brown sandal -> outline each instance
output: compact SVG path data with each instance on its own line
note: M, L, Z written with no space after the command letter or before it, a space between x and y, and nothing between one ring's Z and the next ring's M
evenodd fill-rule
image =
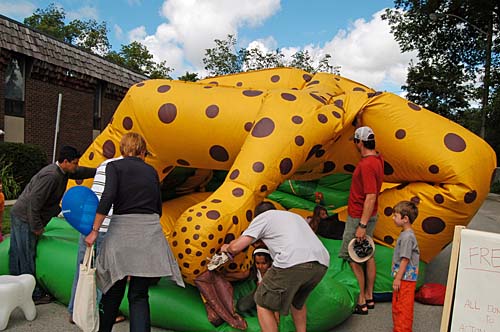
M368 315L368 308L366 303L364 304L357 304L354 311L354 314L363 315Z
M368 309L374 309L375 307L375 301L372 299L366 299L366 304Z

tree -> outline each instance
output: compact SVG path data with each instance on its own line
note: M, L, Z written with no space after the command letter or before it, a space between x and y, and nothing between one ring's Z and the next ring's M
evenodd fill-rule
M102 56L110 52L111 46L107 36L108 31L106 23L104 21L100 23L92 19L87 21L75 20L71 21L66 27L66 30L71 31L71 40L69 42L85 50Z
M50 3L46 9L36 9L34 13L30 16L24 19L24 24L30 27L46 33L60 40L67 41L66 39L67 33L64 22L65 16L64 9L56 7L54 3Z
M143 44L135 41L127 45L122 45L119 52L111 50L111 46L108 39L108 29L105 21L100 23L91 19L83 21L76 19L65 25L65 13L63 8L57 7L54 3L50 3L46 9L36 9L34 14L24 19L24 23L29 27L34 28L89 52L102 56L108 60L117 64L146 75L152 78L171 78L169 74L174 70L167 66L165 60L157 63L153 60L153 56Z
M187 72L183 75L178 77L177 79L182 81L186 81L195 82L199 80L198 75L197 73L190 73L186 71Z
M292 59L287 62L283 53L278 49L274 51L265 53L261 50L257 48L236 50L236 38L232 35L228 35L227 40L215 40L216 46L211 49L206 49L204 61L205 69L209 71L209 75L213 76L237 73L249 70L254 70L281 67L293 67L302 69L311 73L315 73L319 71L332 72L338 73L339 67L334 67L329 64L332 55L327 54L320 60L318 66L314 65L314 60L307 50L303 51L299 51L292 55Z
M257 48L253 48L245 51L244 70L257 70L271 68L284 67L284 56L278 49L272 52L265 53L261 50Z
M313 73L315 70L312 64L312 59L308 51L306 50L304 51L299 51L292 55L292 59L289 66L292 67L303 69L305 71Z
M387 9L383 18L389 21L391 30L403 51L418 51L418 61L410 64L407 81L403 89L408 91L407 98L457 122L458 122L479 134L480 114L477 107L483 92L487 48L487 33L493 34L494 46L491 53L491 73L488 77L490 96L498 94L499 79L499 35L500 19L498 1L480 0L448 0L434 1L396 0L394 9ZM492 124L491 119L495 117L491 103L485 106L487 111L487 133L486 138L489 142L493 135L500 133L499 122Z
M144 74L154 79L159 78L171 78L169 74L173 71L170 67L166 66L166 61L164 61L157 63L153 60L153 56L149 51L146 46L136 41L134 41L127 45L122 45L119 52L109 52L106 56L107 59L130 69Z
M233 35L228 35L227 40L223 40L215 39L216 46L213 48L205 50L205 57L203 61L205 68L211 76L217 76L237 73L242 71L246 53L244 50L235 51L236 40Z
M50 35L58 39L81 48L87 51L101 55L108 53L111 47L107 35L108 31L106 23L104 21L100 23L94 20L90 20L84 21L76 19L66 25L64 21L66 16L63 8L59 8L54 3L50 3L46 9L36 9L34 14L24 19L24 24L30 27Z

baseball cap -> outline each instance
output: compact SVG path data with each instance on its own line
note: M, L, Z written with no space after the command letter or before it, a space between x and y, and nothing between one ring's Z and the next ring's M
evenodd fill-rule
M363 141L370 141L375 140L375 136L373 131L370 127L366 126L361 127L357 128L354 134L354 138Z
M373 239L367 235L364 241L358 241L355 237L349 242L348 247L348 252L350 257L353 261L357 263L361 263L365 262L373 256L375 251L375 247Z

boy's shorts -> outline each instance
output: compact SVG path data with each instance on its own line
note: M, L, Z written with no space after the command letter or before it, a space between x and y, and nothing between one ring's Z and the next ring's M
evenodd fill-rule
M343 239L342 246L339 251L338 257L348 261L349 262L353 262L349 255L348 250L348 245L351 240L355 237L356 230L361 219L359 218L355 218L348 216L347 219L343 235ZM378 215L370 217L368 222L366 230L366 235L373 237L374 231L378 217Z
M287 315L291 304L297 309L301 309L305 303L307 298L316 285L320 282L327 270L327 267L315 261L300 264L287 268L279 268L272 266L266 273L261 283L257 289L254 297L256 304L271 311L278 312L282 315Z

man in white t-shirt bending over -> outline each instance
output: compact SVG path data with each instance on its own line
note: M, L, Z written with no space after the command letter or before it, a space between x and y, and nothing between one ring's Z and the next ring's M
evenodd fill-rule
M256 241L262 240L267 247L273 259L273 265L267 272L258 287L255 294L259 324L263 332L278 332L278 327L273 313L279 311L281 315L287 315L290 309L297 332L306 332L306 309L305 302L310 293L321 280L326 272L330 261L328 252L302 216L290 212L277 210L271 202L263 202L255 208L255 217L249 226L240 237L221 247L221 251L233 255L237 254Z

